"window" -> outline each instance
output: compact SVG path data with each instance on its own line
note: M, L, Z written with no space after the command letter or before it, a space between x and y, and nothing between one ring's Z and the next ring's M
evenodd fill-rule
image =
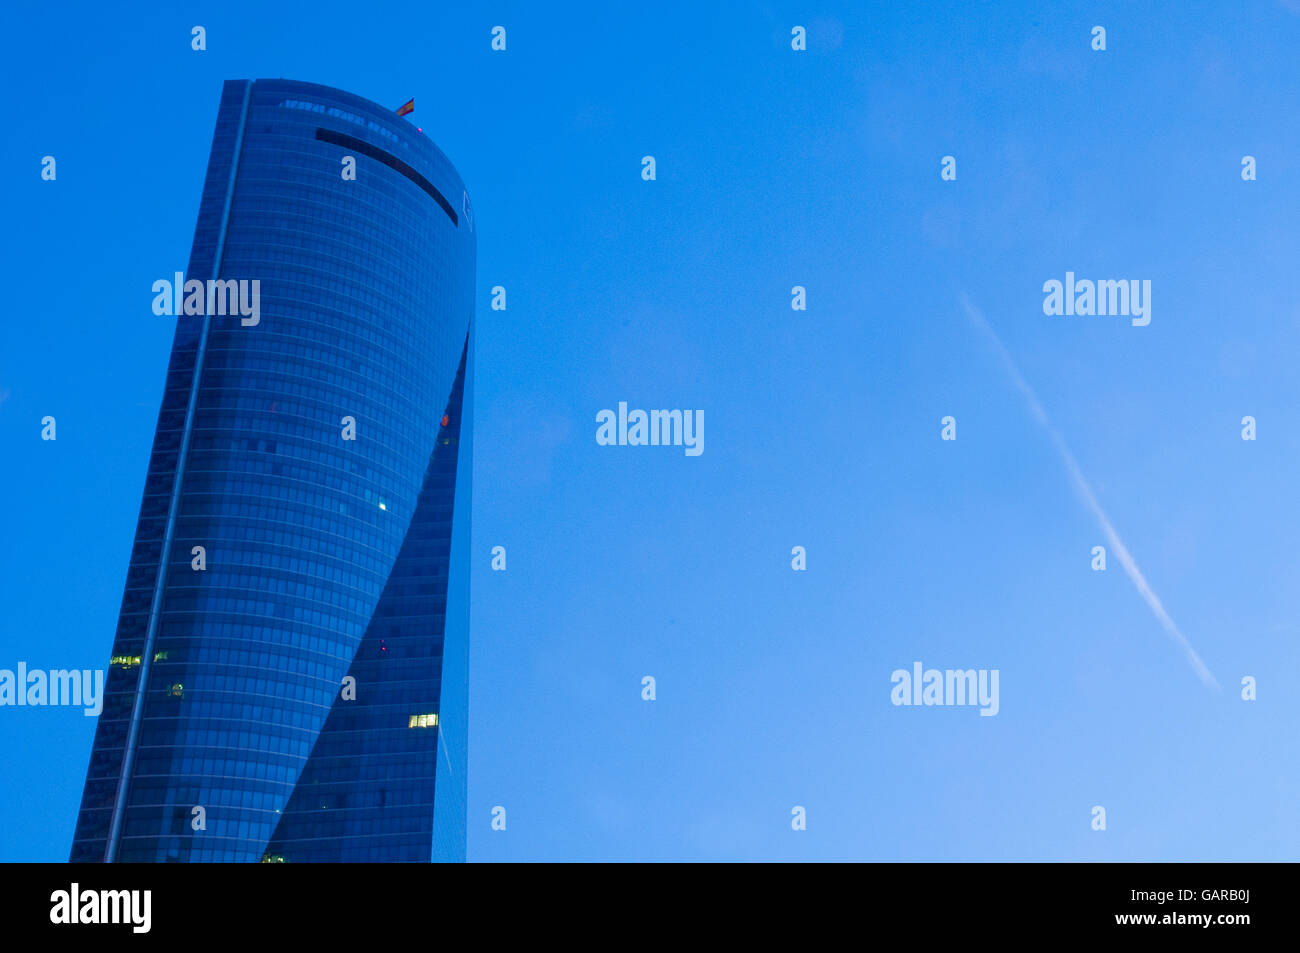
M438 724L438 713L420 714L410 716L408 726L410 728L415 728L436 727Z
M322 128L317 128L315 136L317 140L341 146L379 161L404 175L434 199L447 215L454 225L458 225L458 217L449 203L431 182L407 163L385 151L354 137Z

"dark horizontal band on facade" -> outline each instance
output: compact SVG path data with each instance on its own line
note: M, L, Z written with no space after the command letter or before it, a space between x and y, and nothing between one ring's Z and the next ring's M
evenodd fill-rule
M453 208L447 200L431 182L408 164L387 152L360 139L331 130L317 127L315 136L317 140L339 145L377 160L387 165L407 177L435 200L448 216L454 225L458 227L458 217Z

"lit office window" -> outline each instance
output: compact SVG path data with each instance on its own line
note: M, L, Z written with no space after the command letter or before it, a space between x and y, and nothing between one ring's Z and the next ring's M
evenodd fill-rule
M408 727L413 728L436 727L438 724L438 714L433 713L431 714L425 714L411 715L409 719Z

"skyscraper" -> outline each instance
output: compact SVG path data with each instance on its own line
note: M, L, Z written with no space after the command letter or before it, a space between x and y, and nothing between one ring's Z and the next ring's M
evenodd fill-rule
M471 204L457 171L433 142L394 112L342 91L297 81L228 81L223 89L188 269L159 279L155 302L181 302L112 655L71 854L72 861L424 861L465 857L469 463L475 239ZM223 307L228 283L239 283L241 309Z

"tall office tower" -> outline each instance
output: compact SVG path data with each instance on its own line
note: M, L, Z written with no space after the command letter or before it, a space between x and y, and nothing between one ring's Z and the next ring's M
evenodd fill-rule
M181 303L109 671L70 858L74 861L420 861L465 859L470 394L475 262L474 218L462 181L444 154L405 118L354 95L312 84L262 79L224 84L188 271L153 289Z

